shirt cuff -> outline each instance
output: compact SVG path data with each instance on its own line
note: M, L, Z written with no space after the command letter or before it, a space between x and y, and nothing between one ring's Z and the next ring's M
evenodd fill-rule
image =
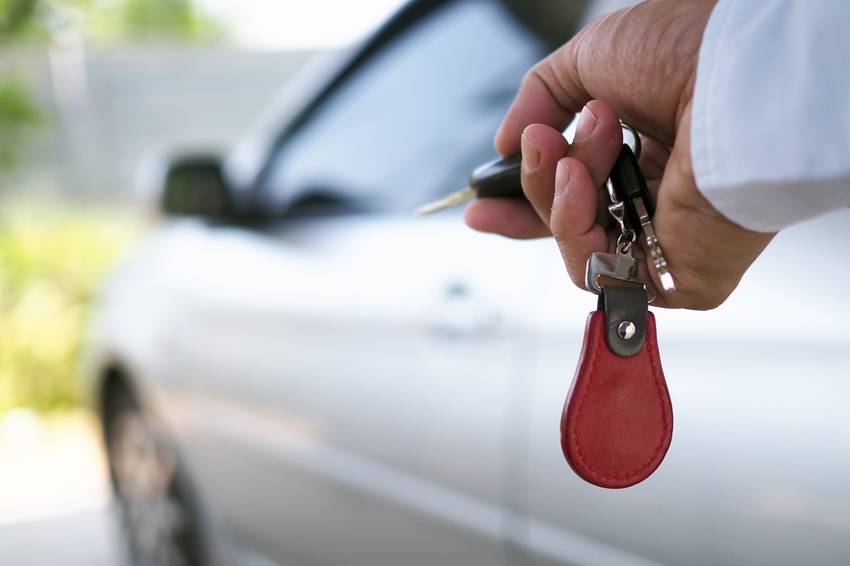
M845 98L850 84L847 73L837 72L850 58L850 41L841 30L850 16L850 2L831 0L804 3L793 0L720 0L715 6L705 30L700 50L691 119L692 163L698 189L717 210L742 227L761 232L769 232L850 204L850 109Z

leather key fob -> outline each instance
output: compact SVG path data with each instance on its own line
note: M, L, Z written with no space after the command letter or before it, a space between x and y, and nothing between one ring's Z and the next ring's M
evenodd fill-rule
M639 483L653 473L663 460L671 441L673 421L671 402L661 366L657 345L654 315L646 311L630 314L617 307L620 290L606 290L599 304L603 307L589 315L579 364L563 410L561 422L561 443L563 452L569 464L578 475L590 483L607 488L624 488ZM626 349L622 345L634 339L642 339L642 344L626 344ZM634 324L626 316L637 319Z

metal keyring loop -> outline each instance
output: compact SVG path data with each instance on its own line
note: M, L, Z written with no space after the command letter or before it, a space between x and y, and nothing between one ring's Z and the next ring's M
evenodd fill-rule
M627 229L619 235L616 244L616 250L620 253L626 254L630 251L632 246L637 242L637 233L631 229Z
M622 129L628 131L632 136L634 140L634 146L632 149L634 153L636 158L640 158L642 150L642 144L640 136L636 129L622 120L621 118L619 121Z

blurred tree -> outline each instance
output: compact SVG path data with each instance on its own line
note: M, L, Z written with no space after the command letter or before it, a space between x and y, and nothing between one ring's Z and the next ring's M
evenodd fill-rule
M124 9L123 24L129 35L145 37L163 35L175 37L191 37L195 31L195 22L191 0L127 0Z
M193 0L0 0L0 45L27 39L50 38L50 32L65 26L83 26L78 32L88 39L99 43L132 40L208 41L223 37L222 26L199 12ZM7 73L0 73L0 173L7 171L13 166L18 156L19 138L26 130L42 121L42 115L29 86L18 78Z
M7 171L14 165L18 154L18 140L25 129L39 124L42 120L42 114L33 100L33 95L30 89L26 84L14 77L0 78L0 172Z
M49 21L59 19L70 10L82 14L86 20L85 33L95 40L160 39L189 40L207 40L221 38L223 29L221 23L205 15L198 9L195 0L0 0L0 43L19 38L27 33L46 28Z
M86 208L76 205L37 200L24 202L6 202L0 209L0 346L0 417L7 410L17 407L44 409L66 408L80 402L79 360L85 337L85 329L90 326L89 313L99 282L108 268L135 237L137 226L133 217L118 210Z
M145 40L215 40L224 36L222 25L199 10L195 0L0 0L0 43L20 39L25 36L49 37L48 29L67 24L68 15L82 16L83 28L81 32L89 39L98 42L106 41Z
M68 407L79 401L78 359L96 286L107 268L134 236L133 220L111 210L97 210L43 201L15 201L10 195L0 201L0 416L8 409L23 406L45 409ZM198 12L193 0L0 0L0 57L11 52L5 47L14 43L50 42L50 50L67 50L69 36L73 48L80 49L80 39L101 43L133 40L206 41L220 38L222 27ZM13 54L0 65L0 175L9 170L24 147L24 135L28 129L45 121L45 116L25 78L32 73L10 71L17 62Z
M16 76L0 76L0 173L10 170L17 156L18 139L23 130L40 122L41 114L35 102L30 88ZM38 5L38 0L0 0L0 42L6 43L32 30L33 23Z
M26 29L30 25L34 18L38 4L38 0L0 0L0 38L5 39L15 35Z
M86 15L86 37L97 42L110 42L132 40L208 41L218 39L223 35L221 25L201 12L193 0L69 0Z

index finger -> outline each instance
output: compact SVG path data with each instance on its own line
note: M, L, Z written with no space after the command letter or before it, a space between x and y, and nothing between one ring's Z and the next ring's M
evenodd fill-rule
M496 134L494 144L498 153L504 156L512 155L520 151L520 140L522 132L529 124L539 123L546 124L556 129L563 130L591 97L579 83L570 78L576 76L571 70L570 42L534 66L525 76L514 100Z

